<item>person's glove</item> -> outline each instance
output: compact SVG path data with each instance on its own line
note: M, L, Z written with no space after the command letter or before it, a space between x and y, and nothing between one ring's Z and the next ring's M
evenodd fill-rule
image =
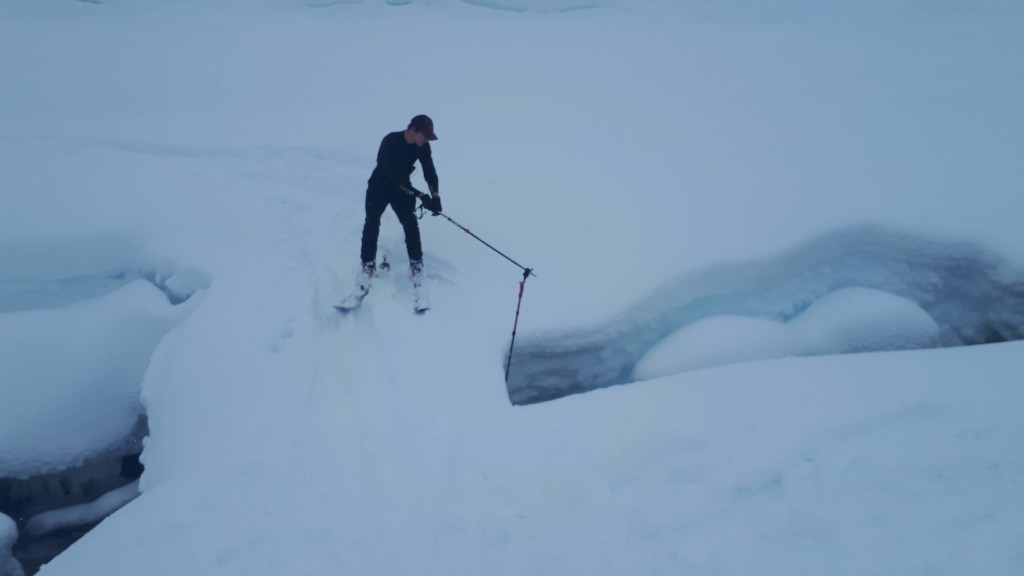
M440 196L428 196L424 199L423 203L426 208L432 212L435 216L442 212L442 207L441 200Z

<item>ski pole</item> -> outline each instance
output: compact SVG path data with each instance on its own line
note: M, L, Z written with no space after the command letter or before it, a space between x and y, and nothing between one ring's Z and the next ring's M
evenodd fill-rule
M489 248L524 271L524 276L529 276L538 277L533 273L531 269L525 267L484 240L475 234L466 227L460 224L450 217L439 211L430 210L433 214L441 216ZM408 194L413 196L424 202L430 198L426 193L420 192L402 185L402 190Z
M508 381L517 331L522 299L526 282L530 276L536 277L531 268L524 267L513 259L496 248L450 217L440 211L430 210L435 215L441 216L522 270L523 277L519 284L519 291L516 311L505 374L505 380ZM401 186L402 191L422 201L421 208L422 210L430 198L427 194L406 186Z
M523 266L472 232L467 228L441 212L437 212L436 214L442 216L454 225L458 227L471 236L524 271L524 276L532 276L536 277L532 270Z
M508 380L514 347L521 304L524 291L525 283L528 278L531 274L531 270L525 267L523 275L523 279L519 284L519 293L515 318L505 374L505 381L508 382Z
M519 290L516 311L505 374L505 381L508 382L519 318L520 314L521 304L527 279L531 276L537 277L531 269L523 266L482 239L465 227L446 215L440 212L433 213L443 217L486 246L512 263L520 268L523 272L523 278L519 284Z

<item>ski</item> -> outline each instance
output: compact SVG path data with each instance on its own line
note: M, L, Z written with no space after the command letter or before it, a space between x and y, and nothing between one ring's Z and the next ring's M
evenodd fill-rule
M346 314L359 308L366 297L369 293L373 277L377 275L372 270L369 277L365 271L356 289L333 307L338 311ZM415 314L424 314L430 307L429 292L423 284L422 265L418 264L413 270L411 276L411 284ZM384 260L378 269L385 272L390 271L390 266L385 255Z
M429 294L423 283L424 277L422 263L421 261L411 262L411 273L410 277L412 286L412 291L414 302L414 310L416 314L424 314L430 307Z
M345 313L351 312L359 307L369 292L369 285L360 285L356 290L346 297L339 303L334 305L334 308L340 312Z
M413 282L412 287L414 303L414 310L416 314L422 314L430 309L429 291L423 286L420 278L413 278Z
M374 278L378 275L378 271L386 272L390 271L390 265L385 254L379 267L372 264L368 266L364 266L363 272L359 276L357 288L334 307L337 311L344 313L350 312L360 307L363 301L368 294Z

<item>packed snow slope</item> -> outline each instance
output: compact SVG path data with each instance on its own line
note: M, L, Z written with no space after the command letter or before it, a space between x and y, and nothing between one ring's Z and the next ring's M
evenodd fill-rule
M602 0L336 1L87 2L10 0L0 5L0 278L3 314L59 315L62 309L114 294L118 284L67 279L148 279L176 310L158 310L163 334L146 364L139 397L150 422L139 496L39 572L45 576L215 574L1019 574L1024 568L1023 346L1020 341L974 346L766 359L745 349L716 366L671 354L641 381L527 406L512 406L504 372L520 272L440 217L421 220L433 308L425 317L412 314L401 229L386 215L380 246L395 265L356 314L342 318L330 309L355 281L364 188L381 138L421 112L432 115L440 139L433 146L446 213L532 268L518 330L527 344L562 334L570 341L666 301L665 286L738 262L770 263L787 250L863 224L926 244L974 246L1003 284L1007 318L1018 318L1024 253L1024 142L1023 10L1015 2L868 2L838 9L798 0L776 4ZM900 323L931 339L942 328L923 302L883 289L872 301L898 304ZM676 325L694 346L745 335L754 314L739 323ZM41 338L24 360L86 363ZM121 332L88 343L116 349L133 340ZM912 281L942 276L911 263L902 269ZM62 400L41 389L32 410ZM95 413L109 408L85 396L79 406ZM757 310L764 294L750 293L746 310ZM799 268L775 270L775 275L800 280Z

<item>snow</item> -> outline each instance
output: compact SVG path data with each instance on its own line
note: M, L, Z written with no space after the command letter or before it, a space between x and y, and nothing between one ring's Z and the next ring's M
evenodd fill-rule
M940 327L924 310L913 301L881 291L862 288L845 288L832 293L814 303L805 311L791 321L803 348L813 353L835 354L931 347L939 343Z
M182 306L175 309L158 289L145 280L134 280L111 292L67 305L0 313L0 349L4 350L5 360L0 367L0 381L4 384L5 400L0 406L0 422L4 422L0 445L0 477L26 477L65 469L120 445L132 431L141 415L140 386L150 357L160 340L182 318ZM44 288L41 297L51 300L50 291ZM93 292L92 286L71 291Z
M28 520L26 527L28 534L38 536L62 528L73 527L98 522L108 516L134 499L139 495L138 486L138 480L111 491L91 502L37 514Z
M878 290L914 302L940 326L939 345L956 346L1024 338L1024 318L1020 307L1019 267L1009 266L1002 256L970 243L913 236L874 226L855 226L819 236L776 256L693 269L653 290L647 297L599 322L573 330L563 329L524 334L518 339L514 362L518 366L507 381L512 402L523 404L553 399L563 395L636 381L631 374L644 355L675 332L706 325L710 318L732 316L787 323L815 302L835 292L851 288ZM749 325L732 336L729 344L702 342L698 349L715 349L714 354L742 353L748 360L753 352L781 355L800 342L787 342L749 331Z
M633 371L633 379L644 380L712 366L797 355L796 345L792 340L793 336L784 324L770 320L740 316L722 315L699 320L685 326L656 345L639 360Z
M766 319L726 315L708 317L686 325L657 344L639 360L632 375L635 380L649 379L701 368L754 360L821 354L838 354L933 347L939 343L940 327L925 311L912 301L883 291L859 287L838 289L816 301L787 324Z
M37 2L8 0L0 9L0 337L0 477L28 477L100 454L128 434L143 410L149 423L138 495L41 570L41 574L634 574L1019 574L1024 568L1024 451L1019 440L1024 366L1024 194L1021 6L1014 2L866 2L842 7L796 0L778 2L473 1ZM379 246L394 266L357 313L342 317L331 309L357 278L363 195L380 138L421 112L432 115L441 139L432 145L448 214L538 274L526 284L509 382L503 380L521 272L441 217L421 220L431 311L414 315L401 228L386 215Z
M19 562L11 556L11 549L18 537L17 527L14 521L4 514L0 514L0 574L7 576L23 576L24 573Z

